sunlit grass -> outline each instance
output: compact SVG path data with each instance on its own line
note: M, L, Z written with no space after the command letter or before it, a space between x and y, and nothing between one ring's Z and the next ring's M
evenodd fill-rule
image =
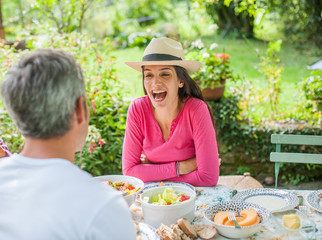
M283 43L279 56L281 60L281 64L284 68L281 80L281 85L280 102L278 106L278 113L284 115L295 110L300 105L305 101L304 97L299 95L298 83L310 74L310 70L307 69L307 66L318 60L318 56L307 50L297 50L295 45ZM235 72L243 76L252 83L254 89L259 89L264 90L259 94L265 94L265 88L268 91L267 81L264 76L259 70L259 58L257 54L256 49L263 54L267 47L267 42L258 40L232 39L220 39L216 36L208 36L202 38L207 46L214 42L218 44L217 51L228 53L231 57L231 65ZM134 48L128 49L115 50L115 54L117 58L117 71L118 79L125 83L130 92L128 97L138 97L143 95L142 84L142 78L141 73L131 69L123 62L130 61L141 61L144 49ZM266 118L271 118L271 110L267 104L258 104L254 107L253 116L257 115L257 119ZM228 83L228 86L235 85ZM265 96L261 96L263 99Z

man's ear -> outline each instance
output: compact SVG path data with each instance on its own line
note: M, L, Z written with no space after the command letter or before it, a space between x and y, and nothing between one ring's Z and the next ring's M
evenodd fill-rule
M86 121L87 114L86 103L86 99L82 96L77 99L75 112L76 114L77 123L81 124L82 123L85 121Z

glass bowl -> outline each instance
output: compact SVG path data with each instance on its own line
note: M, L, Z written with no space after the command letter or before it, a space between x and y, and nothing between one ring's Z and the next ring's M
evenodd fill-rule
M298 234L296 233L302 234L305 238L309 239L310 238L314 235L316 226L314 222L310 219L309 219L307 215L296 209L292 209L292 210L283 211L279 212L272 212L272 217L279 227L284 230L293 234ZM290 214L295 214L299 217L300 221L300 227L297 229L291 229L287 227L283 224L283 217L284 215L288 215Z

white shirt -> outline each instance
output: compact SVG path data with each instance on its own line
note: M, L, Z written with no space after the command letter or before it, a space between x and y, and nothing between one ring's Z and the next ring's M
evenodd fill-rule
M62 239L71 240L84 240L92 239L131 240L136 238L134 227L128 207L125 201L117 191L97 181L86 172L64 159L34 159L21 156L16 153L9 157L0 159L0 239L9 240L58 240Z

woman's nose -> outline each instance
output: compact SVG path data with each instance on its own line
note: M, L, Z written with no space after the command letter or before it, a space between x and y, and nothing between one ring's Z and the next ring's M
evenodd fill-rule
M159 76L155 76L153 79L153 83L157 84L162 82L161 81L161 80Z

